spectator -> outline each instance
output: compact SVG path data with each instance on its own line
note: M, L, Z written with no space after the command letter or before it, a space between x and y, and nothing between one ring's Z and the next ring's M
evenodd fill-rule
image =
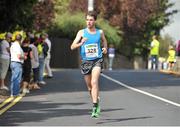
M22 64L24 63L24 59L25 59L24 53L21 47L21 43L22 37L20 34L18 34L15 36L15 40L12 44L10 48L11 60L11 66L10 64L12 74L11 79L11 96L18 96L20 91L20 84L22 77Z
M110 44L108 49L108 53L109 63L109 70L112 70L113 61L115 56L115 49L113 44Z
M48 37L48 35L49 34L45 33L45 39L46 37L45 42L48 46L47 57L46 55L45 62L45 67L44 72L45 70L45 76L48 78L52 78L53 77L52 72L50 67L51 53L51 42Z
M29 93L29 91L28 87L30 82L31 76L31 60L33 56L32 51L33 50L29 47L30 39L27 37L26 37L22 44L22 48L24 52L25 57L23 65L23 74L22 78L23 76L22 81L22 92L25 93Z
M9 89L5 84L5 78L7 74L8 68L9 70L10 58L10 46L9 42L10 43L12 38L12 34L11 33L7 33L5 36L5 39L1 42L0 43L0 89L2 89L9 90Z
M157 37L155 34L152 38L153 42L152 40L150 48L151 62L151 69L155 69L155 71L158 67L158 63L159 51L159 46L160 44L158 40L157 41Z
M32 89L40 89L39 84L38 86L39 71L39 64L38 51L37 47L35 45L36 38L32 37L30 39L30 43L29 47L31 47L33 54L32 52L33 56L31 60L31 62L33 73L33 82L30 86L29 88Z
M45 85L46 83L44 80L43 76L45 63L44 64L45 60L46 56L47 56L48 46L46 42L45 41L45 35L43 34L41 34L39 39L38 42L37 49L38 47L39 61L39 84L41 84Z
M176 51L175 51L173 46L171 44L169 47L168 53L169 55L167 60L168 62L168 70L172 70L173 66L174 68L175 59L176 61L175 57Z

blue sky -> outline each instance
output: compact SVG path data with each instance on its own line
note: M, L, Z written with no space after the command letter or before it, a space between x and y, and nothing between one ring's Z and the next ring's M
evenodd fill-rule
M179 39L180 41L180 0L171 0L169 1L175 3L174 7L170 9L175 9L179 10L179 11L178 13L173 15L172 17L171 15L171 21L169 25L165 27L164 28L161 32L161 34L162 36L166 34L168 34L172 37L173 37L175 42L177 42Z

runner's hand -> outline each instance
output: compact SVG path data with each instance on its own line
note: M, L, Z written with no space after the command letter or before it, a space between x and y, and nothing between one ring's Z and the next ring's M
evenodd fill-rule
M106 48L102 48L102 52L103 54L107 54L107 49Z
M80 42L81 46L82 45L89 39L86 38L82 38Z

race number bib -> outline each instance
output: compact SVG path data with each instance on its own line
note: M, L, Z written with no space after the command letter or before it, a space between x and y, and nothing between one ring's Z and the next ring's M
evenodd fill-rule
M99 57L98 56L98 45L96 44L87 44L89 45L85 45L85 54L87 58Z

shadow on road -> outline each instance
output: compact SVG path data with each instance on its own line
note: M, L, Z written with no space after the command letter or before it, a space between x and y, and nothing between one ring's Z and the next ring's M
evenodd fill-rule
M128 121L132 120L143 119L148 119L153 117L149 117L147 116L145 117L136 117L128 118L114 119L105 119L101 120L104 122L97 122L97 125L108 123L108 124L116 122Z
M84 105L86 103L50 103L45 101L43 102L22 102L18 103L15 109L12 108L7 114L2 117L0 115L0 122L1 126L18 126L23 124L24 123L36 123L40 122L44 125L43 121L55 118L57 119L60 117L71 117L86 116L90 114L91 110L89 109L80 109L74 108L76 109L68 108L62 108L70 106L71 107ZM108 112L122 110L125 110L121 108L117 108L115 109L106 109L101 111L104 112ZM57 123L53 123L58 125L62 124L60 122L62 121L57 121ZM18 115L18 117L14 117L16 116L17 113ZM18 106L19 103L22 106ZM23 106L24 104L24 108ZM52 123L51 124L52 126Z
M54 77L50 79L45 79L45 80L47 83L47 85L41 85L41 89L39 90L33 90L32 93L34 94L29 94L29 96L36 95L45 94L49 94L61 92L76 92L87 91L86 85L84 81L83 77L78 69L70 70L66 69L68 70L63 70L54 72ZM100 77L100 90L103 91L110 91L120 89L124 88L118 85L102 77Z

